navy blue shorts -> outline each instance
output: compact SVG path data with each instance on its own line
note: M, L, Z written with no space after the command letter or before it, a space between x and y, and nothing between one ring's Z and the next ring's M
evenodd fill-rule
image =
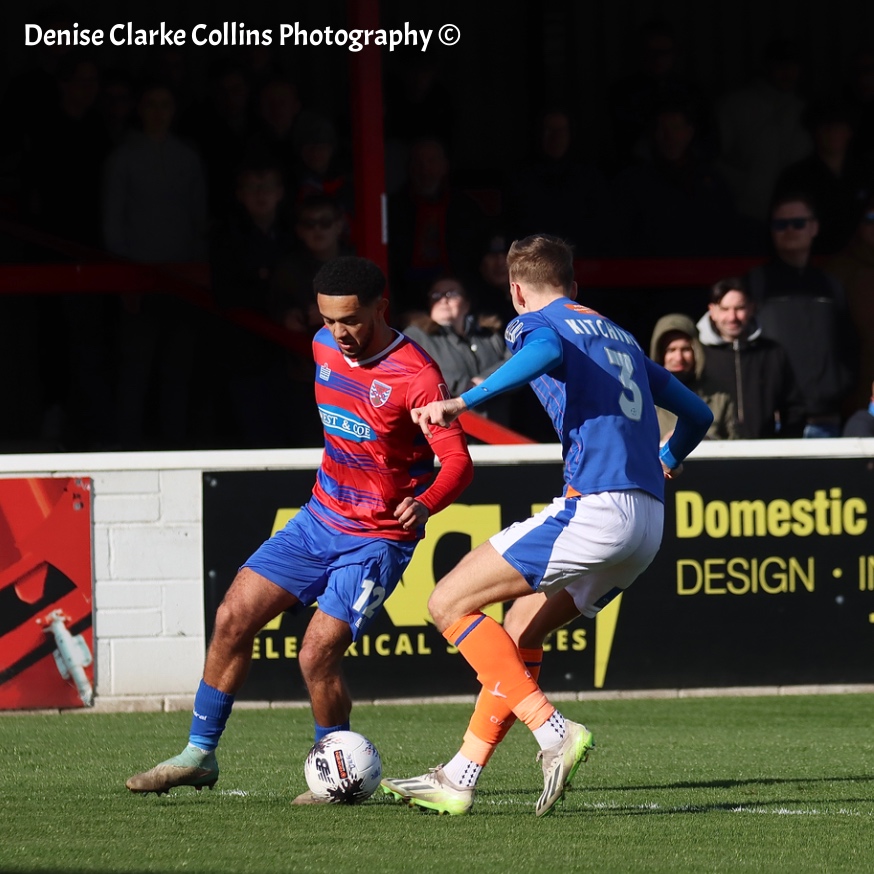
M367 626L394 590L412 558L416 541L397 542L377 537L365 537L341 533L322 522L304 506L284 527L261 545L243 565L261 575L297 597L306 607L318 601L319 610L349 624L354 641Z

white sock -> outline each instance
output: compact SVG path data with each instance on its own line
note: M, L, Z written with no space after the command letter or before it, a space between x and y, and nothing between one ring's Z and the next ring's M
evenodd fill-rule
M538 728L533 730L534 737L538 742L541 749L547 749L560 743L564 738L566 734L566 724L563 715L557 710L556 710L544 724Z
M459 752L454 757L449 763L443 766L443 770L445 775L451 782L460 787L465 788L474 788L483 768L483 766L472 761L465 757Z

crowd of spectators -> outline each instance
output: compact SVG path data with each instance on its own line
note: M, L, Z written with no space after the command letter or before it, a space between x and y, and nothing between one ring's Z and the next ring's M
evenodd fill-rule
M670 292L662 292L665 319L638 341L721 410L711 437L837 436L854 410L868 407L874 356L874 51L860 51L852 61L849 83L839 94L807 95L800 88L804 58L786 40L770 43L748 85L720 95L705 95L679 68L673 31L660 19L641 28L639 66L609 86L609 119L578 118L572 106L544 105L530 126L530 154L487 185L461 183L452 163L458 137L450 94L435 63L422 57L385 83L385 117L390 319L432 352L463 389L503 361L502 328L512 316L504 257L512 239L536 232L552 233L572 243L578 258L748 257L762 262L746 277L714 277L693 312L679 313ZM38 366L18 384L21 414L0 426L0 448L74 449L209 446L305 446L318 442L318 422L310 411L311 363L305 355L241 326L240 313L307 339L319 326L310 283L326 260L356 251L351 141L342 120L313 111L280 64L261 51L220 58L211 65L204 94L194 92L177 53L166 51L136 71L102 67L97 55L56 46L46 50L39 67L10 78L2 99L6 213L47 237L81 247L81 260L120 259L147 264L208 262L213 310L197 308L171 294L61 295L34 301L0 297L0 307L39 348ZM490 414L537 439L550 439L520 394L514 406ZM624 322L620 294L605 314Z

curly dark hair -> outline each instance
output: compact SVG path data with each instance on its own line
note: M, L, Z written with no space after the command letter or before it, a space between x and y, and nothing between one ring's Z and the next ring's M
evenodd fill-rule
M386 284L385 276L375 263L367 259L355 256L340 256L329 261L320 268L313 281L313 287L316 294L335 296L356 295L362 305L374 304L382 295Z

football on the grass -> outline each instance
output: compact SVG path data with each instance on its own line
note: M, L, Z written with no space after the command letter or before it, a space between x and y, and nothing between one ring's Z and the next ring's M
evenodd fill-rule
M379 785L382 774L382 766L380 756L375 746L364 735L351 731L337 731L329 734L314 744L307 756L305 763L305 778L310 790L316 795L327 799L333 803L354 804L362 802L371 796Z

